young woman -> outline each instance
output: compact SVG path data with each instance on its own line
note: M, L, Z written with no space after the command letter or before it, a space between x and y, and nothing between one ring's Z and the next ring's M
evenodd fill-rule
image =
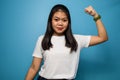
M91 46L104 42L108 40L108 37L104 26L100 18L101 18L99 14L90 6L85 9L85 12L92 16L93 16L95 22L97 27L98 33L98 35L96 36L89 36L72 34L71 25L71 20L69 10L64 5L60 4L58 4L53 7L49 15L48 21L47 28L45 35L40 36L37 41L35 49L33 53L33 57L34 56L32 64L27 74L25 79L28 80L33 80L40 67L41 61L44 60L44 63L41 68L39 72L39 75L38 80L72 80L75 78L78 66L79 60L80 50L85 47Z

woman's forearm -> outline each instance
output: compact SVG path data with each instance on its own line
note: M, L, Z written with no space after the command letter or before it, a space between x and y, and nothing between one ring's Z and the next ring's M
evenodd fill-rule
M98 19L96 22L96 24L98 32L98 37L100 37L102 41L104 41L108 40L108 38L106 30L101 20L102 19Z
M25 80L33 80L36 75L36 74L38 71L39 70L42 59L43 58L37 58L35 56L32 62L31 66L28 71L27 76L26 74Z
M25 78L25 80L33 80L37 72L38 71L33 68L31 66Z

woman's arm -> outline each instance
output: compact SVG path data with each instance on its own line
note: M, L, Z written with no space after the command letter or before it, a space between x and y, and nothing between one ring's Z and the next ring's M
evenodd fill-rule
M42 59L43 58L38 58L34 57L30 68L29 69L27 74L25 78L25 80L33 80L35 76L39 69Z
M95 21L97 27L98 33L98 35L96 36L91 36L91 40L90 41L89 46L93 46L94 45L99 44L108 40L108 38L107 33L103 24L101 20L102 19L97 19L99 20ZM90 6L86 8L85 11L86 12L95 18L96 18L100 15L92 8L94 7Z

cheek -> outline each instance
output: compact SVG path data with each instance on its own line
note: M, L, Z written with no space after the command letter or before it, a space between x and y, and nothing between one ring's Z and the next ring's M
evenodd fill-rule
M67 28L68 27L68 23L66 23L63 25Z
M52 21L52 26L53 30L56 30L57 23L53 22Z
M52 21L52 25L57 25L57 22L53 20Z
M53 28L56 24L56 23L52 21L52 26Z

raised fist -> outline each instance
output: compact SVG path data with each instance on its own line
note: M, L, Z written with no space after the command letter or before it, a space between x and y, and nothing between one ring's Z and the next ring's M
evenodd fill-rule
M89 7L85 8L85 12L94 17L98 16L97 12L96 12L92 6L87 6Z

